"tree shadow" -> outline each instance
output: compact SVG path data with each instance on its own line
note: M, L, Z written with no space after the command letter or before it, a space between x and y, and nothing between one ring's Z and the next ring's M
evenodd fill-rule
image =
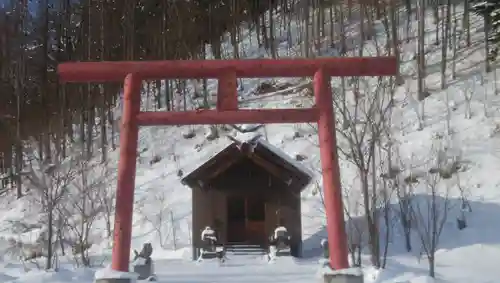
M395 282L393 281L400 282L413 282L404 280L416 277L428 277L428 271L425 267L418 268L420 267L409 267L400 263L396 260L388 259L387 262L387 267L381 272L378 275L375 282Z
M500 238L497 237L499 228L491 224L491 216L496 215L500 215L500 205L496 203L476 201L467 201L472 211L465 211L465 217L468 227L460 231L457 226L457 218L461 215L463 200L460 198L451 198L447 199L436 195L434 202L438 208L442 210L447 204L448 208L447 215L442 233L439 238L439 242L438 249L454 249L479 244L491 245L500 243ZM391 209L395 217L393 219L393 240L389 250L391 255L407 254L401 231L402 226L397 216L400 207L394 204ZM417 195L412 198L413 203L420 205L421 211L425 213L427 205L431 205L433 201L430 195ZM417 227L412 227L412 246L415 251L420 251L421 244L418 238ZM427 215L423 215L423 219L429 219Z
M500 239L498 235L500 228L492 224L492 218L496 215L500 215L500 205L496 203L477 201L466 201L470 204L471 211L464 212L467 222L467 228L459 230L457 226L457 218L461 215L463 200L460 198L445 198L440 196L436 196L434 201L439 210L448 206L447 215L442 233L439 238L438 250L444 249L449 250L478 244L491 245L500 244ZM383 210L381 210L379 231L380 231L380 246L382 250L387 240L389 244L388 251L388 256L409 255L419 255L422 245L419 238L417 227L412 227L410 235L412 247L412 252L407 252L403 230L399 216L400 214L400 206L396 203L390 205L388 214L389 224L383 218ZM322 256L321 240L327 238L326 227L321 227L318 231L303 241L303 258L313 258ZM363 249L363 254L368 254L368 244L367 246L368 235L366 225L363 225L364 221L364 217L356 217L346 221L346 227L347 233L353 233L352 225L356 225ZM412 205L419 206L422 214L427 213L427 206L432 205L432 197L428 195L420 194L412 197ZM389 227L390 235L388 239L384 236L387 227ZM419 217L424 220L429 219L425 214ZM349 234L348 239L354 236Z
M484 45L480 42L475 42L469 47L464 47L458 51L457 51L456 55L455 64L459 65L458 64L468 59L471 55L480 50L484 49ZM426 72L430 75L441 72L441 61L439 61L432 64L428 64L426 67ZM451 64L453 64L452 59L453 58L449 58L447 64L449 69L450 67L451 69ZM429 53L433 51L434 50L430 51L429 52Z
M303 241L302 246L302 258L306 258L304 259L319 257L322 255L323 250L321 247L321 243L322 239L326 239L327 238L327 234L326 227L322 226L318 231L307 238Z
M476 62L472 64L466 69L462 69L464 70L457 71L456 78L452 80L451 79L447 82L446 87L448 88L454 86L459 85L472 79L473 77L478 76L485 76L488 74L485 74L483 69L479 68L484 62ZM429 91L436 92L443 91L445 91L439 87L441 86L436 86L428 84L427 89ZM492 69L496 69L496 66L492 65Z

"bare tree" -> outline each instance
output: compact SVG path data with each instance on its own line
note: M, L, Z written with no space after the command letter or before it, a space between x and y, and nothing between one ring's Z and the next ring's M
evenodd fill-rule
M471 80L468 80L463 83L462 84L462 90L465 102L465 114L464 114L466 119L471 119L472 115L472 109L471 104L474 93L476 88L475 81Z
M46 242L46 254L47 260L45 266L46 270L52 268L52 262L55 251L54 245L56 233L55 228L58 209L68 193L70 185L78 172L74 169L77 161L74 157L62 158L60 151L54 150L50 155L46 155L41 160L37 150L36 143L30 143L24 147L29 150L27 153L28 164L27 169L23 174L26 179L30 189L33 193L35 203L39 205L43 217L42 221L47 226L43 228L44 239Z
M441 65L441 89L445 89L447 85L446 75L447 63L447 59L448 43L451 39L450 37L451 19L451 15L452 5L451 0L447 0L446 9L446 20L445 24L442 24L443 29L441 42L442 46L441 50L442 54ZM443 16L444 17L444 8L446 7L442 6Z
M112 221L114 216L115 206L115 201L116 197L115 188L112 186L107 188L100 191L97 201L99 202L102 210L102 216L105 222L106 236L109 239L113 236L113 225ZM106 183L111 184L116 178L116 170L110 166L109 161L102 166L106 166L102 170L107 171L103 173L106 177L107 180Z
M425 101L424 101L428 94L426 90L425 80L426 76L425 39L425 0L417 0L418 18L418 28L417 61L417 87L418 101L421 101L418 105L419 109L419 115L420 121L418 130L422 130L424 125Z
M378 223L379 217L380 192L379 183L377 179L380 173L376 163L387 156L380 156L380 152L376 150L380 145L385 133L384 129L386 120L392 106L392 83L379 78L375 87L365 83L365 87L356 86L353 91L354 93L353 103L350 108L346 108L349 113L342 115L349 117L352 123L347 130L339 131L340 137L340 145L339 150L344 156L346 160L353 163L357 169L359 176L361 189L363 196L364 215L368 226L369 244L372 255L372 265L380 267L379 227Z
M149 224L153 230L157 235L159 239L160 247L167 248L167 241L171 233L175 233L173 228L175 224L170 222L174 219L173 218L168 206L168 201L166 193L162 191L163 192L158 192L152 195L152 199L147 198L142 201L137 208L142 217L142 222ZM147 207L151 207L154 206L154 210L148 210Z
M451 125L451 109L449 98L450 97L449 92L452 90L448 89L445 92L445 99L446 117L446 131L449 136L452 132Z
M415 156L413 155L407 160L402 160L400 153L399 148L396 148L394 162L388 170L382 177L390 180L397 203L397 207L395 210L395 214L398 225L399 224L404 236L404 242L406 251L409 252L413 250L412 241L412 230L414 226L413 215L413 204L415 193L415 187L418 180L422 175L419 166L415 164Z
M310 40L311 36L310 27L311 16L310 14L311 0L305 0L300 2L299 14L302 31L300 34L302 44L301 45L301 55L306 58L311 56L311 51Z
M63 203L59 207L60 214L64 216L65 221L68 231L65 235L66 240L71 245L73 253L78 265L91 266L88 250L93 243L93 239L101 236L95 234L94 226L98 218L108 213L107 202L101 201L107 196L106 192L109 188L111 171L107 166L103 166L100 160L87 158L80 158L75 165L77 175L71 183L71 193L66 196ZM76 256L79 255L79 261Z
M452 66L452 79L456 79L456 62L459 40L458 26L458 17L456 13L456 8L457 4L453 2L453 12L452 10L453 18L453 32L452 53L452 58L451 62Z
M380 190L377 179L380 173L377 167L377 161L386 157L377 155L377 149L384 137L387 117L393 104L394 81L379 78L374 81L360 80L356 78L353 83L354 87L349 91L353 93L348 97L334 97L335 108L339 111L338 116L347 117L349 124L344 129L338 128L339 141L338 151L343 155L344 159L355 166L359 180L359 187L361 188L363 213L365 220L372 263L376 267L380 267L379 227L378 222L379 218ZM345 98L348 107L342 107ZM315 125L310 126L316 130Z
M483 113L485 117L488 117L489 113L488 112L488 88L485 84L488 77L485 78L483 74L477 74L474 79L478 79L480 83L481 87L480 91L482 92L483 96Z
M435 163L436 165L429 169L429 172L422 177L421 185L425 191L425 195L417 199L412 202L412 218L414 222L416 231L421 245L420 255L424 255L427 257L429 269L429 276L435 277L435 254L438 248L441 235L445 224L448 218L448 213L450 209L450 203L449 198L451 186L446 182L440 182L451 175L443 173L449 171L449 160L446 158L447 152L441 148L434 153ZM442 184L445 183L445 189L440 189Z
M385 130L385 142L379 142L378 151L379 149L379 157L385 156L387 158L379 158L379 171L384 172L378 180L381 186L381 209L385 225L384 242L381 267L385 268L387 261L389 246L392 236L392 231L394 227L394 223L392 220L393 209L391 207L392 194L399 188L398 173L401 171L394 165L395 161L395 148L397 148L397 144L392 134L393 128L392 129L393 117L393 108L391 108L386 120L384 128Z
M361 194L358 190L353 190L347 186L343 186L344 190L344 201L345 205L344 209L346 217L346 224L348 247L351 259L351 263L355 266L361 266L361 254L364 247L365 247L367 235L367 224L362 214L363 209L362 202L363 198Z

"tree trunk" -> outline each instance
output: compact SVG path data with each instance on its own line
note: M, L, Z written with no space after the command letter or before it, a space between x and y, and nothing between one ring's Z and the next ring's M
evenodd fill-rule
M492 26L491 21L491 17L488 13L483 16L484 18L484 31L486 40L485 41L485 55L486 53L485 60L485 70L487 73L491 72L490 59L490 48L489 44L490 40L489 41L491 28Z
M311 0L303 0L303 4L301 8L302 21L303 29L302 52L302 56L309 58L310 56L310 30L309 26L310 18L310 8L309 10Z
M446 76L447 60L448 40L450 32L449 33L451 22L451 0L447 0L446 11L446 21L444 25L444 31L442 34L442 46L441 53L442 51L441 70L441 89L445 89L447 84Z
M431 252L428 256L429 272L429 276L433 278L435 278L435 257L433 252Z
M419 0L418 5L419 20L418 21L418 54L417 58L418 74L418 99L422 102L425 98L425 40L425 0Z
M47 231L47 249L46 268L47 270L52 268L53 249L52 245L53 231L53 209L54 211L53 204L53 200L51 194L52 194L51 190L49 190L50 195L49 197L47 209L48 209L48 221L47 226L48 224Z
M468 0L464 0L464 4L463 22L462 31L465 32L466 32L466 43L469 48L471 45L470 25L470 16L469 12L470 6L470 1Z

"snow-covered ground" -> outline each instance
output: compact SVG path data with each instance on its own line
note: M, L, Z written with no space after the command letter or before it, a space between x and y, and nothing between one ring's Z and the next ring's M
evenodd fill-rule
M398 145L401 158L406 164L419 162L418 157L428 156L437 139L446 140L449 148L458 153L467 166L467 171L460 173L460 185L464 190L472 209L467 215L468 228L460 231L456 227L457 209L451 209L443 230L436 255L436 282L471 283L487 283L500 282L500 269L496 266L500 259L500 221L497 217L500 213L500 176L495 175L500 166L500 96L494 94L493 75L484 75L485 83L483 87L479 82L483 73L484 43L481 20L472 17L472 47L460 49L457 61L457 79L451 80L447 92L440 89L439 65L441 58L441 47L428 43L427 65L429 74L426 82L432 94L425 102L424 130L418 130L418 120L414 110L416 88L414 54L416 42L402 43L403 61L401 69L407 83L396 90L396 103L393 116L393 137ZM313 184L302 194L304 253L307 257L297 260L285 259L269 264L258 258L239 257L231 259L220 267L218 263L195 263L190 260L191 190L180 183L179 170L186 174L229 144L230 140L224 137L211 141L206 140L207 127L156 127L141 129L139 148L140 156L137 169L133 240L132 247L138 249L146 242L152 242L154 250L155 268L160 282L310 282L317 279L319 242L325 236L324 227L325 220L321 201ZM376 270L367 266L364 270L366 283L418 283L429 282L426 258L419 257L421 249L415 234L413 252L405 252L402 232L395 228L391 237L386 269ZM24 265L10 258L7 252L0 262L0 282L92 282L95 269L77 269L70 258L62 258L58 272L39 271L33 264ZM308 158L301 163L315 172L320 180L318 169L319 157L314 132L308 125L268 125L258 131L271 143L291 155L301 154ZM34 213L24 201L2 198L0 218L2 225L0 247L5 251L8 237L30 242L32 234L12 231L12 221L29 217ZM311 100L303 91L287 91L261 96L242 95L247 101L245 107L281 108L306 106ZM350 198L360 198L356 188L356 175L352 165L346 161L341 161L343 185L350 188ZM95 241L91 250L95 265L108 264L111 250L108 241ZM466 88L475 91L471 104L471 118L466 117L467 104L464 94ZM242 44L248 51L248 56L255 57L262 52L253 47L247 38ZM244 80L245 94L263 80ZM434 24L429 16L428 42L433 42ZM195 130L196 136L187 140L182 135L190 130ZM452 194L449 199L452 208L461 202ZM447 109L451 109L449 124L452 135L447 135ZM304 85L304 80L286 80L294 86ZM248 135L231 131L224 134L243 138ZM149 162L156 154L162 159L151 166ZM368 266L369 255L363 255L363 263ZM102 230L98 235L105 235L102 223L95 228ZM116 164L118 151L110 153ZM373 44L368 44L366 50L373 49ZM335 88L339 81L332 79ZM282 42L283 51L288 43ZM297 138L296 132L303 134Z

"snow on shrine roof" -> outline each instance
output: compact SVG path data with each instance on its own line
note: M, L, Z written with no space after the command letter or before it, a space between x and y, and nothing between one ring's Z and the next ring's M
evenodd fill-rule
M296 160L291 157L283 151L270 143L264 139L263 139L261 135L257 141L257 143L258 143L265 147L270 151L271 151L276 155L278 156L297 169L301 171L307 175L312 179L314 176L314 172Z
M231 160L235 160L235 156L241 156L241 152L244 145L250 146L254 150L258 151L261 155L265 150L267 153L267 158L271 159L282 164L289 171L293 171L303 179L303 183L302 186L305 187L314 177L314 173L309 169L298 161L295 160L283 151L265 140L262 136L263 135L254 133L248 133L238 134L238 137L226 136L233 142L214 155L190 172L182 179L182 183L191 186L193 183L194 179L199 178L199 175L204 175L203 172L212 171L211 167L215 167L217 163L225 162L228 169L231 166L232 162Z

